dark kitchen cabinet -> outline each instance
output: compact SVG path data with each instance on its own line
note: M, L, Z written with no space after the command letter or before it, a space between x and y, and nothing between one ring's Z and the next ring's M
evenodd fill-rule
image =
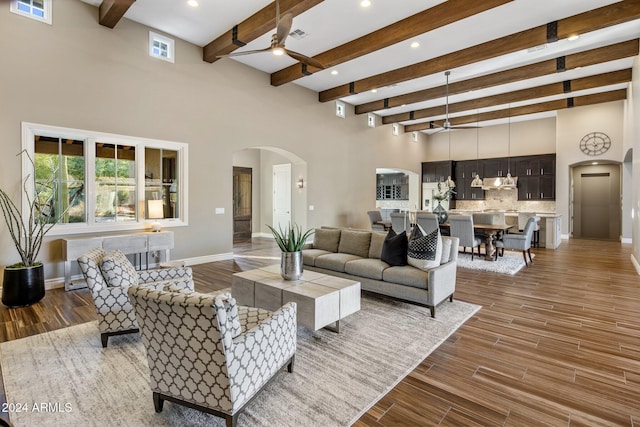
M439 161L435 162L422 162L422 182L433 183L442 182L446 181L447 177L449 176L453 177L452 161Z
M485 159L481 160L483 167L484 176L480 176L483 178L506 177L509 170L509 158L495 158L491 159Z
M547 155L525 156L512 158L512 161L515 165L515 172L518 179L518 200L555 200L555 154L549 154Z
M471 187L471 183L477 173L483 178L482 162L478 162L477 160L470 160L468 161L461 161L455 162L454 171L456 185L455 192L456 190L455 200L484 200L484 189L476 187Z

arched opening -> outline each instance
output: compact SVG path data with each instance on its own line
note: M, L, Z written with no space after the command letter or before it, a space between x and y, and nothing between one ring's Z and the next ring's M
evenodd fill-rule
M241 179L234 174L233 206L234 236L236 228L249 229L249 237L272 237L266 225L274 225L274 218L280 209L288 210L291 222L297 224L303 229L307 229L307 162L295 154L276 147L260 146L249 148L233 152L233 166L235 171L242 169L246 172L250 171L251 179L250 185L246 185L246 178L244 178L245 185L237 185ZM274 184L277 184L278 192L286 191L288 197L279 198L280 203L274 199ZM288 170L290 174L279 174L274 178L274 170ZM247 207L250 203L250 220L247 219ZM282 208L282 203L289 207Z

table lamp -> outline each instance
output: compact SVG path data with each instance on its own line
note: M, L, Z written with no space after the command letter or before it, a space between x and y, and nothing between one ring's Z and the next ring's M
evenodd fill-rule
M148 219L160 219L164 218L163 200L148 200ZM161 231L161 223L158 221L154 221L151 226L152 226L152 231L157 232Z

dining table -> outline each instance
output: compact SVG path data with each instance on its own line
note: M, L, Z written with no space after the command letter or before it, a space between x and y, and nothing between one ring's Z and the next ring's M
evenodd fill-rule
M485 260L490 261L495 261L494 255L496 250L495 243L496 239L499 232L505 233L516 225L512 224L489 224L473 223L474 232L486 235L485 244ZM442 230L450 230L450 224L446 222L439 225Z

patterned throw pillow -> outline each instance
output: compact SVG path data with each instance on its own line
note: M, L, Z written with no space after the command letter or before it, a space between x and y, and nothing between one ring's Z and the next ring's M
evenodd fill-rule
M403 266L407 265L407 239L405 231L397 235L391 227L383 244L383 245L380 259L391 266Z
M118 287L136 285L138 284L138 275L133 265L120 250L116 250L104 256L100 265L100 269L109 287Z
M413 229L408 244L408 264L424 270L433 268L439 266L442 258L442 239L439 233L439 229L435 229L432 233L426 234L420 225L416 225Z

